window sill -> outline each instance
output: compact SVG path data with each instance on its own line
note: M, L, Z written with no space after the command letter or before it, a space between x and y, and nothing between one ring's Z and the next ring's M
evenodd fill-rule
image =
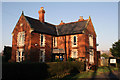
M72 47L77 47L77 45L72 45Z

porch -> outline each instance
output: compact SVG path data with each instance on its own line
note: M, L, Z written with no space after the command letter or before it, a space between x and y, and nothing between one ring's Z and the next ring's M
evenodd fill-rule
M53 49L52 54L52 60L54 61L58 60L63 61L65 58L64 54L65 56L65 50L63 49Z

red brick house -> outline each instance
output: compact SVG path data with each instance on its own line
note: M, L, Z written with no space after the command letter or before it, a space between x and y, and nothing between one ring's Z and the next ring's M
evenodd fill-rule
M25 16L23 12L22 13L12 33L12 55L11 59L16 62L20 62L23 61L28 60L32 62L48 62L53 61L58 58L61 60L66 61L70 56L70 58L74 58L78 60L85 60L85 58L88 62L89 63L96 63L97 59L96 44L96 34L90 17L87 19L86 20L81 16L79 20L75 21L76 22L64 23L62 20L61 23L58 25L54 25L44 21L44 17L45 11L42 6L38 12L39 14L39 19L40 20Z

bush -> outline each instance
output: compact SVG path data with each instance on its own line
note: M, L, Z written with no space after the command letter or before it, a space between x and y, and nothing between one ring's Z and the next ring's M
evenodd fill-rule
M2 76L3 74L2 79L5 80L3 79L7 80L15 78L13 79L17 80L21 79L19 80L26 79L34 79L32 80L40 78L38 79L44 79L48 77L49 75L48 71L46 70L49 68L47 64L45 63L3 63L2 66ZM21 76L23 77L20 77Z
M50 66L49 71L51 76L57 75L61 75L67 73L72 73L70 74L74 73L78 73L84 70L84 63L83 62L79 62L73 61L71 62L68 61L64 62L59 62L48 65Z
M91 66L92 71L93 70L97 70L97 66L93 64Z
M57 62L41 63L30 63L24 62L26 63L22 62L24 63L3 63L3 70L2 68L3 74L3 79L7 79L5 78L12 79L14 76L14 79L18 79L20 75L21 77L22 75L21 79L31 78L30 79L36 78L36 79L38 78L43 80L44 79L52 77L52 76L61 75L68 73L72 74L74 73L78 73L84 70L84 66L83 62L80 62L72 61L71 62L67 61L65 62Z
M68 61L75 61L75 59L74 58L70 58L69 56Z
M55 58L55 62L60 62L61 60L57 58L56 60Z

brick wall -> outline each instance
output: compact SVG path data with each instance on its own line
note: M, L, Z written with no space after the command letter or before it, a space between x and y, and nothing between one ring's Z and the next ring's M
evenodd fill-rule
M45 62L47 62L51 61L51 59L52 53L51 55L52 51L52 36L50 35L44 34L45 38L45 46L43 47L40 46L40 33L34 33L34 31L31 35L31 61L35 62L39 62L39 56L40 58L39 53L40 55L40 49L45 49Z
M27 53L27 56L30 52L31 44L31 34L30 29L31 29L29 25L29 23L27 23L24 16L22 14L21 17L20 16L19 20L16 25L13 31L12 36L13 34L12 39L12 55L11 59L14 61L16 61L16 53L17 49L22 48L26 49L25 50L25 53ZM23 47L17 47L17 38L18 32L22 32L20 31L25 31L25 46ZM22 22L22 24L24 25L20 26Z
M45 49L45 61L48 62L52 60L52 56L53 44L53 36L45 34L44 33L45 37L45 47L41 47L40 44L40 33L31 32L31 28L28 22L26 21L24 16L22 14L21 16L13 31L12 46L12 56L11 58L14 62L16 59L15 60L16 56L16 53L17 49L22 48L26 49L25 50L25 56L28 56L24 58L29 60L30 60L34 62L39 62L39 59L40 49ZM72 49L77 49L78 53L78 58L80 57L84 57L88 58L88 63L89 61L89 53L88 55L89 49L89 34L92 34L93 36L93 42L94 56L95 65L97 62L96 63L97 59L96 46L96 34L94 30L93 25L90 19L90 22L89 22L86 30L84 30L84 34L75 34L77 37L77 47L72 47L71 39L72 35L61 36L57 37L57 46L56 48L60 49L64 49L66 53L64 56L65 56L65 59L69 57L71 57L71 53ZM17 47L17 36L18 32L22 32L20 31L25 31L25 46L23 47ZM22 24L24 25L20 26L22 22Z

